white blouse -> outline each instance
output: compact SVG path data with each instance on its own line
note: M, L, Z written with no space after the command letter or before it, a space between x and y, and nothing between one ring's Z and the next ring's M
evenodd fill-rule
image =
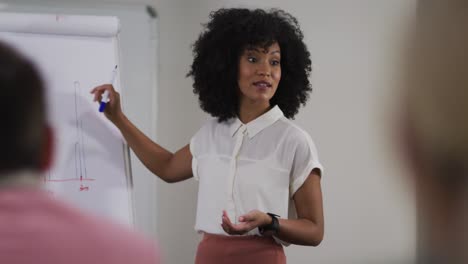
M301 186L314 168L323 169L318 159L316 147L308 134L285 118L280 108L276 106L266 113L245 125L237 117L221 123L215 119L208 121L194 136L190 142L190 150L193 157L192 162L192 169L194 177L199 183L197 210L195 229L199 232L226 235L221 226L222 218L222 211L226 210L231 222L238 223L238 217L255 209L276 214L283 218L288 218L288 213L290 202L294 194ZM259 234L256 229L247 234Z

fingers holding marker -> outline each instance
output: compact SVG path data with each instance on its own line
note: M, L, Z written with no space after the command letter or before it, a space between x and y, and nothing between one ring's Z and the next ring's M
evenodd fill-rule
M105 93L107 90L109 94L112 94L112 91L114 91L113 86L108 84L104 84L106 85L101 85L94 88L89 92L92 94L94 94L93 102L100 101L101 101L104 93Z
M99 112L104 112L105 109L108 102L109 103L112 99L113 101L115 97L114 95L115 91L113 87L113 84L117 75L117 70L118 66L116 64L111 74L111 76L109 84L99 86L91 90L91 93L95 94L94 95L94 101L100 101Z

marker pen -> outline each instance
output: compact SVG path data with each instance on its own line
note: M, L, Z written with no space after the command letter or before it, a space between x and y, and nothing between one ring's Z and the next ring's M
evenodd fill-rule
M102 96L102 97L99 108L99 112L104 112L106 105L109 101L109 91L107 90L105 90ZM110 79L110 83L112 86L114 82L117 74L117 69L118 67L117 64L112 72L111 81Z

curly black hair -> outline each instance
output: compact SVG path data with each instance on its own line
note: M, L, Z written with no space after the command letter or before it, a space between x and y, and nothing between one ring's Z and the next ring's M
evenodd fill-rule
M245 49L251 47L262 47L266 48L275 43L279 44L281 51L281 64L282 76L277 91L270 101L271 106L278 105L287 118L293 119L301 105L305 105L308 98L308 94L312 89L308 78L311 71L311 65L310 54L303 40L303 35L296 18L283 10L273 9L267 11L260 9L253 10L238 8L220 9L210 14L210 21L204 25L204 30L193 45L193 51L194 59L187 77L192 76L194 81L193 86L194 93L198 94L201 108L206 112L217 118L221 122L237 116L239 110L238 75L240 57Z

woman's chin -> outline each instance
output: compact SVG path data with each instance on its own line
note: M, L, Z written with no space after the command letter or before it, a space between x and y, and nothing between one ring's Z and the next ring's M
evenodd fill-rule
M253 104L258 105L263 105L268 106L270 102L271 97L262 97L258 96L260 97L253 98L249 101Z

